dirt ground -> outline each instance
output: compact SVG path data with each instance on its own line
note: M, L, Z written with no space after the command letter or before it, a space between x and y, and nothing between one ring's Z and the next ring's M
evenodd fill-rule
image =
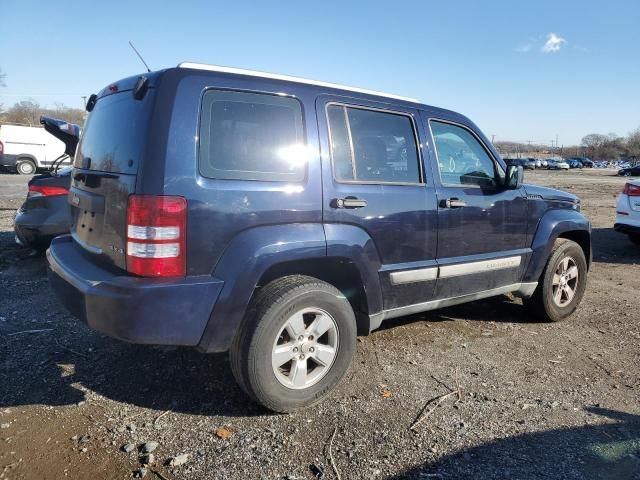
M587 170L566 172L526 172L527 181L568 190L583 198L583 210L593 223L594 261L584 302L571 320L557 324L537 323L529 317L519 301L507 296L392 321L370 336L360 338L351 370L333 396L319 406L291 415L274 415L249 402L234 383L225 354L205 355L186 349L128 345L94 333L66 313L48 289L44 257L30 257L13 244L12 212L24 195L24 183L18 176L0 175L0 479L129 478L140 468L139 451L123 452L124 443L159 442L145 479L293 479L334 478L351 479L640 479L640 249L612 229L616 196L625 181L610 171ZM429 400L459 388L463 392L427 406L426 417L413 431L409 428ZM183 466L168 466L166 461L181 454L189 454Z

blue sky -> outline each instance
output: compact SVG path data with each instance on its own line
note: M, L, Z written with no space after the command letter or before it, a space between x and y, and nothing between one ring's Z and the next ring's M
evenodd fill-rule
M473 119L486 133L499 139L548 143L558 135L560 144L574 144L589 132L625 134L640 126L640 4L637 0L579 1L470 1L363 2L335 1L226 2L182 0L178 2L145 1L119 2L0 0L0 67L7 75L5 88L0 88L0 101L6 106L28 96L44 104L59 102L80 107L82 96L95 92L113 80L141 72L142 66L126 42L131 39L154 70L175 65L182 61L196 61L287 74L386 91L417 98L426 103L460 111Z

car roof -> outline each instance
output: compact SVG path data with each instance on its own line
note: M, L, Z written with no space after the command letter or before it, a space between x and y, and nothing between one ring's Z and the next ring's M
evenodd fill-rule
M410 104L410 107L420 109L428 112L435 117L441 116L447 119L464 123L475 125L469 118L458 112L426 104L417 99L384 92L312 79L240 68L193 62L181 62L175 68L179 70L197 70L203 72L210 72L214 74L226 74L242 76L295 83L312 87L319 87L319 89L335 90L339 93L359 93L373 97L377 97L378 101L385 101L385 99L390 99ZM325 93L333 93L329 91Z
M328 82L286 75L251 70L217 65L213 65L191 62L183 62L178 65L178 68L185 68L210 71L263 78L286 81L305 84L334 89L344 90L359 93L363 93L369 95L385 97L413 103L422 103L416 99L383 92L344 85Z

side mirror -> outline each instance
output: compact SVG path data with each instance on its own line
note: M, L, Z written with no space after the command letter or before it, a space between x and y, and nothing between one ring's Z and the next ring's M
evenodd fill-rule
M518 165L508 165L506 172L505 183L504 185L506 189L513 190L518 189L523 184L524 176L524 171L522 166Z

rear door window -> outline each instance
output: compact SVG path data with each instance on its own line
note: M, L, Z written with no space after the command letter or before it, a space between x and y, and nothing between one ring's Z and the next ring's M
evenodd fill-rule
M335 180L342 182L377 183L421 183L418 149L413 121L409 115L398 113L334 104L329 104L327 109L331 146L331 154Z
M199 171L205 178L224 179L299 182L305 178L308 155L304 141L302 111L299 101L293 98L267 94L209 90L204 94L201 117L199 152Z

